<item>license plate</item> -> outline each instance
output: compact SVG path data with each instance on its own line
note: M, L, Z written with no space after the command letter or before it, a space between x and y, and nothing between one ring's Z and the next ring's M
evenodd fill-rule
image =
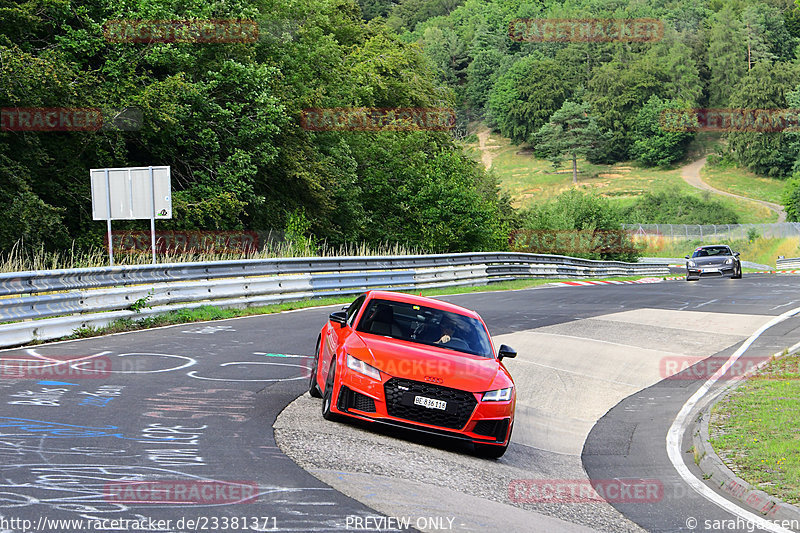
M414 400L414 404L417 405L432 409L446 410L446 402L444 401L429 398L420 396L416 396Z
M701 270L704 272L717 272L721 271L717 268L705 268Z

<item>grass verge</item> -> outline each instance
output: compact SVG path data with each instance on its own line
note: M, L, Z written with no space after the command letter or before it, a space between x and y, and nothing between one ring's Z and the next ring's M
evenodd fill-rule
M781 179L762 177L751 172L731 165L718 165L714 166L706 164L701 170L701 174L703 181L718 189L742 196L779 204L781 203L781 197L786 181Z
M711 443L717 453L738 476L760 489L789 503L800 504L800 418L800 355L795 354L773 360L754 376L713 407L710 421Z
M264 306L244 308L220 308L209 304L197 308L173 311L159 315L139 319L125 318L116 320L105 326L80 328L71 335L60 339L30 343L31 345L62 340L80 339L110 334L172 325L275 313L291 310L311 307L351 303L356 295L344 295L342 296L307 299ZM398 291L428 296L434 296L480 292L524 289L567 280L568 279L551 279L535 279L500 282L482 286L447 287L407 291ZM607 280L630 280L641 279L642 275L625 277L603 278Z

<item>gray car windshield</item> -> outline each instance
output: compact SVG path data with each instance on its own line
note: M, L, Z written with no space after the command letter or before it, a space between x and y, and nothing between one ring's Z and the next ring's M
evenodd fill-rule
M716 247L697 248L692 254L692 258L704 257L723 256L727 256L731 255L730 248L723 246Z
M489 358L494 357L488 335L481 321L475 318L455 313L409 303L375 299L369 302L356 329L360 332L376 334L417 343L440 347Z

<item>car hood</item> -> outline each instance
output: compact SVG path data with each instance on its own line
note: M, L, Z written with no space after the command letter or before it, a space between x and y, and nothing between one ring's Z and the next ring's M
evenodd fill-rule
M379 336L365 335L359 337L361 347L355 344L349 347L350 353L391 376L436 384L447 387L474 392L482 392L511 385L511 379L498 375L504 373L502 365L494 358L491 359L431 346Z
M698 266L720 266L725 264L725 261L732 258L731 256L721 256L719 257L703 257L691 258L690 261L694 261Z

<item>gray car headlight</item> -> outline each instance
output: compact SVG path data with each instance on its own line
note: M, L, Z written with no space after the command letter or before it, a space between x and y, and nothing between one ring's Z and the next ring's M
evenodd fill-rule
M697 266L695 262L690 260L689 262L688 260L688 266L693 267Z
M372 366L348 354L347 355L346 362L349 369L377 380L381 379L379 370Z
M732 258L728 258L727 260L726 258L725 264L731 264L733 263L733 259Z
M513 387L489 391L483 394L482 401L506 401L510 400L512 395Z

